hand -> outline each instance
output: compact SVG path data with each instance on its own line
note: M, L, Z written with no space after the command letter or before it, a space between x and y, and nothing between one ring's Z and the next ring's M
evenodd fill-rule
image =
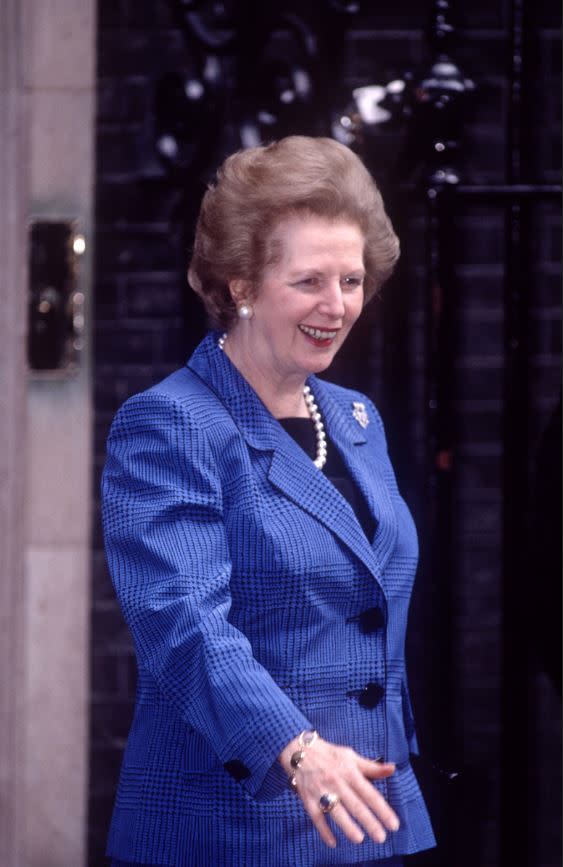
M395 770L395 765L365 758L350 748L336 745L319 737L306 749L304 758L296 773L296 790L322 839L330 847L336 847L336 840L319 805L319 798L324 793L335 793L341 800L330 812L331 818L352 842L359 844L364 840L364 829L375 842L382 843L386 838L386 830L396 831L400 825L398 817L380 793L369 781L391 776ZM289 777L293 771L290 764L291 755L299 749L297 737L287 745L279 756L279 760Z

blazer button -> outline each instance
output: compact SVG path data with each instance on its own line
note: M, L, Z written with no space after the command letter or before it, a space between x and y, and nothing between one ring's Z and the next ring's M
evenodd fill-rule
M250 771L246 765L239 759L233 759L224 763L223 768L238 782L250 777Z
M380 702L385 692L384 688L379 684L370 681L362 690L352 690L347 693L348 696L357 698L359 704L366 709L374 709Z
M359 628L364 633L371 633L383 627L385 622L384 616L380 607L371 607L362 612L359 616Z

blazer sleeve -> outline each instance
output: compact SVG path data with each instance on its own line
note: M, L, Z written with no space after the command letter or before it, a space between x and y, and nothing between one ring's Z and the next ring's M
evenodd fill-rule
M133 637L140 667L150 672L161 691L183 720L203 736L224 765L246 766L250 774L240 782L256 799L271 799L287 789L287 779L277 759L283 747L302 730L312 725L254 657L248 639L229 622L231 561L222 515L222 490L215 462L204 433L181 402L162 394L148 392L127 400L117 415L110 431L102 487L104 538L110 572L122 610Z

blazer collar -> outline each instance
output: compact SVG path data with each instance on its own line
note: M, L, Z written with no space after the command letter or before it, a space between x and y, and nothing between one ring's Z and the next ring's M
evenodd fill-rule
M219 332L210 332L198 346L188 362L188 367L194 371L216 394L229 411L241 433L250 446L258 450L272 450L278 446L280 425L268 410L256 393L223 351L218 346Z
M382 472L365 453L367 439L364 431L353 418L351 404L349 416L331 394L328 385L313 375L307 380L319 406L328 436L338 448L348 469L378 521L378 527L373 544L368 541L350 505L271 414L248 383L217 344L219 332L211 332L201 343L188 362L188 367L214 391L220 401L225 405L246 442L254 449L273 452L269 472L269 481L297 505L305 510L331 530L364 564L374 576L384 591L383 570L395 544L397 529L396 517Z

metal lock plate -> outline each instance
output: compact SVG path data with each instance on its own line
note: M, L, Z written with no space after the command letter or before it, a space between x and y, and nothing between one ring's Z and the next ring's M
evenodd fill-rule
M69 219L32 219L29 228L29 295L28 318L28 367L34 372L58 372L69 374L77 370L84 345L84 294L79 289L80 261L86 250L85 237L78 230L77 221Z

